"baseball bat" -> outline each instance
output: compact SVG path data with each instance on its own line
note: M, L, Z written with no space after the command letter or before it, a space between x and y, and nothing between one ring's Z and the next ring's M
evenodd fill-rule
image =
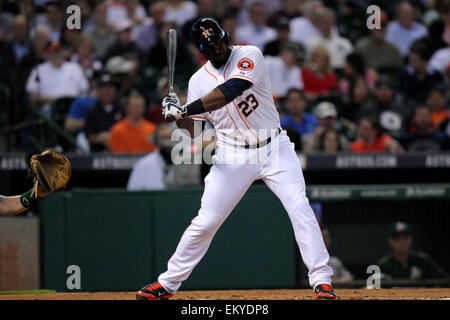
M174 92L174 74L176 57L177 47L177 37L176 30L174 29L169 29L168 34L167 32L166 45L167 60L168 68L168 93L170 93ZM167 119L171 122L174 120L172 116Z

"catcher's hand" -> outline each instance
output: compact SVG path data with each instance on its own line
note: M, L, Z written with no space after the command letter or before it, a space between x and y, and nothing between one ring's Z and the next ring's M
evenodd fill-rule
M53 192L65 186L71 177L71 165L69 160L64 155L50 150L46 150L40 154L36 154L31 157L30 166L30 173L33 178L34 186L32 196L37 197L38 194L44 194Z

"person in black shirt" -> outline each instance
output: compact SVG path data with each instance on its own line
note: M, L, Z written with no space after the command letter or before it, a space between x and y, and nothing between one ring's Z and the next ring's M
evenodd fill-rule
M428 62L431 57L432 52L424 40L419 39L412 44L408 59L409 63L402 71L399 77L399 90L405 99L415 101L423 102L425 99L430 89L440 83L444 83L443 75L439 72L428 67Z
M402 222L396 222L391 226L391 230L388 242L392 252L384 257L378 262L383 278L387 279L408 279L412 280L433 279L448 277L448 274L426 253L413 250L411 248L413 241L413 235L411 226L409 224Z
M116 98L117 90L113 83L109 74L105 74L99 78L96 91L98 101L94 106L90 108L86 115L85 128L85 133L90 145L91 151L103 151L108 150L108 144L111 127L123 117L123 111L120 103Z
M142 69L146 64L145 56L142 50L137 46L132 37L132 29L133 25L131 21L127 20L122 20L116 27L117 38L116 42L112 44L106 52L105 56L100 60L106 65L109 60L117 56L121 56L128 60L135 61Z
M384 132L397 139L406 132L411 114L410 109L396 97L391 79L385 75L381 75L376 81L373 91L373 98L365 103L357 110L356 119L357 123L363 116L370 115L378 118L380 124Z
M289 33L290 31L288 18L282 17L277 21L276 28L277 33L277 37L274 41L269 42L265 45L263 53L264 55L277 56L280 54L281 48L283 45L289 41ZM305 50L302 45L298 44L302 51L302 54L305 55Z
M415 108L410 132L406 133L399 138L400 144L408 151L424 152L439 151L443 148L444 137L441 132L434 130L432 124L430 112L426 106L419 106Z

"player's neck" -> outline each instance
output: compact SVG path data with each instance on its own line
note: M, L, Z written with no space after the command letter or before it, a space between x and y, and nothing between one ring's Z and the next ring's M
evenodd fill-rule
M227 49L226 56L223 63L220 64L216 63L214 63L211 59L210 61L214 68L219 69L227 63L229 58L231 54L231 47L230 45Z

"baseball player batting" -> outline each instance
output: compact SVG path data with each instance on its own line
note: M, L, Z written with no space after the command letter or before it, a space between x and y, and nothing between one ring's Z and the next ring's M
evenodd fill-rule
M198 49L209 61L204 65L189 79L187 105L181 106L176 93L169 93L163 100L163 114L166 119L174 119L179 127L193 132L194 120L209 120L214 126L217 137L217 149L213 159L213 165L205 180L205 187L199 212L181 238L175 252L167 263L167 271L159 276L156 282L142 288L136 295L137 299L152 300L169 299L178 291L183 281L187 279L195 267L204 256L216 232L255 180L262 179L281 201L289 216L303 260L308 269L309 282L317 299L335 299L336 295L331 284L332 269L328 265L329 256L323 240L319 226L305 193L305 183L300 162L285 131L280 128L279 116L274 104L270 80L261 51L256 46L235 46L230 43L229 35L213 18L203 18L196 21L191 30L191 36ZM274 145L277 145L277 161L252 163L241 163L235 159L250 159L257 153L268 154Z

